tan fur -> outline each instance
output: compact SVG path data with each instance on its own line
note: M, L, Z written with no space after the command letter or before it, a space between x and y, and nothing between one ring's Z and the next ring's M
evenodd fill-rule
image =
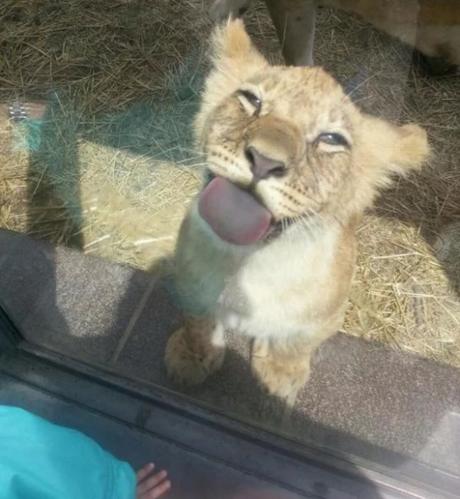
M190 316L186 318L184 326L173 334L168 343L165 357L168 368L168 373L173 380L177 372L181 374L177 380L180 384L185 378L189 384L198 384L204 381L209 374L221 367L224 359L224 349L214 347L210 338L214 330L215 325L212 318L204 317L196 317Z
M213 68L206 82L201 108L196 120L197 144L207 157L208 167L217 175L225 177L241 186L249 186L253 179L244 148L255 144L264 155L283 161L288 169L284 177L269 177L255 183L257 195L271 212L275 221L291 220L292 224L271 240L244 247L229 244L219 239L199 215L195 201L182 226L176 253L176 279L178 292L185 314L194 318L171 338L167 349L166 362L169 374L177 381L188 383L200 382L223 362L224 330L232 330L256 339L252 369L268 391L292 404L298 391L308 378L310 355L318 345L341 327L355 262L355 228L364 210L372 204L379 188L389 184L392 174L402 174L419 167L428 155L426 133L416 125L397 126L361 113L344 93L336 81L320 68L299 68L270 66L252 45L241 21L232 21L216 30L213 39ZM318 140L319 133L338 132L349 140L350 147L331 145ZM262 100L260 115L255 114L237 91L249 89Z

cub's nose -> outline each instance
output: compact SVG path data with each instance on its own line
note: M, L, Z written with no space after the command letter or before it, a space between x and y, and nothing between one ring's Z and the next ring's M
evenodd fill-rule
M262 154L253 146L248 146L245 150L245 155L249 162L251 171L256 180L261 180L272 176L277 177L281 177L285 175L286 171L286 167L284 162L267 157Z

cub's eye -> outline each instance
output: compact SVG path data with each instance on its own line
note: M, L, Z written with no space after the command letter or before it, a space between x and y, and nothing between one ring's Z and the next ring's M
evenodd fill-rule
M326 144L330 146L338 146L347 148L351 147L348 141L344 136L339 133L333 133L325 132L327 133L322 133L317 137L316 142Z
M261 106L261 102L260 98L250 91L246 90L240 90L238 94L242 96L255 108L259 110Z
M258 115L261 109L262 103L261 99L252 92L248 90L239 90L237 94L240 101L245 109L248 113Z

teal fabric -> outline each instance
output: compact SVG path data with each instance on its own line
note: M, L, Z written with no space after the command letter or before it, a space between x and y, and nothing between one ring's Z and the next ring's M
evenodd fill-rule
M58 426L19 408L7 406L0 406L0 499L133 499L135 495L136 480L134 471L129 464L116 459L88 437L74 430Z

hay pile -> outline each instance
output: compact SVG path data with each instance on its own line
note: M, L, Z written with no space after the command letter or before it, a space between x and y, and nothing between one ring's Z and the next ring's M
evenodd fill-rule
M416 227L397 221L369 215L365 220L359 231L359 243L358 264L351 295L351 305L345 321L345 331L371 340L377 340L428 357L437 359L460 367L460 302L458 296L454 291L440 261L433 255L430 247L421 236ZM460 227L456 228L457 245L457 258L460 250Z
M2 59L0 63L0 105L15 99L41 99L43 112L27 124L11 125L0 108L0 226L33 234L58 243L75 245L86 252L147 269L172 250L180 221L199 184L201 160L193 151L190 129L206 67L204 52L211 24L206 16L206 4L198 0L186 2L163 0L127 1L106 0L22 1L4 0L0 9ZM315 58L350 89L359 105L370 112L399 121L416 121L428 130L435 154L423 173L398 184L383 195L375 211L366 218L360 230L360 258L345 328L348 333L371 338L460 367L459 259L460 179L458 160L460 156L460 83L457 77L433 78L422 76L411 68L411 50L353 17L322 8L319 14ZM256 43L271 60L280 60L278 42L264 6L256 3L246 21Z

